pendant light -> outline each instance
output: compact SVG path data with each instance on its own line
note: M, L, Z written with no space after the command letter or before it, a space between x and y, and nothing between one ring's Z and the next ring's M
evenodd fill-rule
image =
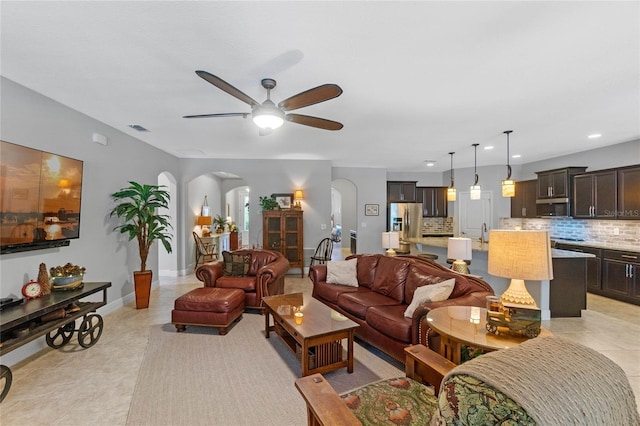
M478 143L472 144L474 148L474 184L470 188L470 200L479 200L481 197L481 188L478 184L478 180L479 180L477 172L477 149Z
M447 201L456 201L456 193L457 195L456 189L454 185L454 177L453 160L453 156L456 152L448 152L451 157L450 183L450 185L447 190Z
M505 180L502 180L502 197L515 197L515 182L511 179L511 175L512 171L511 167L509 164L509 135L514 131L510 130L502 132L507 135L507 176Z

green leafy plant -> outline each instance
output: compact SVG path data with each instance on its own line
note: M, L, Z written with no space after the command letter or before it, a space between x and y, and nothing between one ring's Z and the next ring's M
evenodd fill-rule
M279 208L279 204L277 202L274 195L273 194L269 197L263 196L259 197L259 201L260 205L262 211L274 210Z
M172 235L169 229L173 227L169 222L170 216L158 214L158 209L169 209L170 194L162 186L141 184L129 180L129 186L110 195L118 203L110 213L110 217L115 216L124 220L124 224L118 226L113 229L118 230L123 234L128 234L130 240L137 239L142 271L146 271L146 262L151 244L157 240L161 241L168 254L172 252L171 241Z
M216 215L214 219L213 218L213 222L215 225L216 229L220 229L224 230L224 228L227 223L226 219L224 218L220 215Z

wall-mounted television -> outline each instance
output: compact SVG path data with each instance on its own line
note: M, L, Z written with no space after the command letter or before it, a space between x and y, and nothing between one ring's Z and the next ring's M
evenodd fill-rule
M3 141L0 141L0 254L65 246L69 245L69 240L79 238L80 228L83 161Z

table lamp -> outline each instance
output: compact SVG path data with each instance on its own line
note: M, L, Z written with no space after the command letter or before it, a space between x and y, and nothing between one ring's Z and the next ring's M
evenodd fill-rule
M382 232L382 247L386 249L386 256L396 256L395 248L400 248L399 239L399 232Z
M500 297L502 303L509 303L521 305L528 307L537 308L536 302L526 289L524 280L553 280L553 271L551 253L550 237L548 231L539 231L491 230L488 258L488 274L512 279L508 288Z
M205 237L210 236L211 232L209 228L212 224L212 217L210 216L198 216L197 221L197 225L201 226L202 230L202 236Z
M450 259L455 259L452 265L452 269L457 272L464 274L468 274L469 272L467 264L465 260L472 260L472 255L471 238L448 238L448 248L447 257Z
M294 191L294 202L295 200L294 208L299 209L301 209L301 202L304 198L303 191L300 189Z

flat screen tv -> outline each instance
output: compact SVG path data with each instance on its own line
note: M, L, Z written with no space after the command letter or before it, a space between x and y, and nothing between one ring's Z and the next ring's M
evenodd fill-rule
M79 238L80 228L83 161L6 142L0 140L0 254L65 246L69 245L69 240Z

